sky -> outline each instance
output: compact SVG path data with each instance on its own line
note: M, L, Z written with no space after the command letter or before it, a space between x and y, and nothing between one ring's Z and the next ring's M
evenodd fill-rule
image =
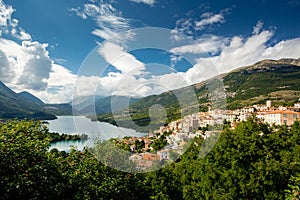
M184 0L24 0L0 0L0 80L17 92L28 91L48 103L61 103L71 101L74 96L82 96L97 95L101 96L120 95L139 97L155 94L200 82L218 74L228 72L234 69L252 64L263 59L300 58L300 0L266 0L238 1L234 0L220 1Z

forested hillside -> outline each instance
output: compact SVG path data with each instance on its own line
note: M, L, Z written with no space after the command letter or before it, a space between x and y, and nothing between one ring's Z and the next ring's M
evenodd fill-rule
M211 94L214 92L210 85L214 80L218 80L226 93L226 97L225 102L228 103L222 107L229 109L234 109L255 104L264 104L267 99L272 100L275 105L295 102L299 99L300 93L300 59L283 59L279 60L263 60L253 65L238 69L226 74L223 74L210 80L193 85L189 89L192 87L198 99L195 105L189 105L194 109L191 109L191 113L195 113L199 111L203 111L207 110L207 106L211 104L212 99ZM166 110L168 122L182 117L180 102L175 94L184 93L188 88L180 88L180 89L163 93L159 95L154 95L143 98L136 102L130 105L129 109L122 113L114 113L114 116L110 113L98 116L98 120L112 123L114 124L117 119L119 125L130 128L130 123L126 120L131 119L138 125L141 130L150 123L149 110L153 105L159 104ZM153 129L157 129L162 122L159 115L152 119ZM128 117L125 113L129 113L130 117Z

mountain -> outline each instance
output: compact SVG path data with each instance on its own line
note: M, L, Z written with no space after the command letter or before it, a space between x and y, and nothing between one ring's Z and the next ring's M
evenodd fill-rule
M92 96L82 97L77 99L73 101L73 109L76 114L81 115L93 115L96 111L97 116L99 114L103 114L111 112L113 108L115 112L116 111L120 111L128 107L128 104L132 104L138 100L138 98L134 98L123 96L117 96L113 95L115 96L102 97L98 96Z
M29 101L37 103L43 105L44 103L44 102L40 100L40 99L33 95L27 92L23 91L24 92L17 93L18 96Z
M31 119L47 120L56 119L56 115L72 115L72 108L70 104L46 104L38 98L28 92L24 92L16 93L9 88L2 82L0 80L0 119L8 119L15 118L22 119L26 118Z
M45 110L45 111L57 116L71 115L73 114L72 110L72 106L68 103L64 103L60 104L46 104L43 106L43 110Z
M28 93L22 93L22 95L17 94L0 81L0 118L4 119L15 118L21 119L25 118L42 119L40 120L49 119L56 119L55 115L45 111L40 103L38 103L40 100L32 95ZM34 99L35 101L30 100L30 99Z
M184 115L190 113L194 113L200 111L205 111L211 103L210 99L215 90L224 88L226 95L226 105L221 105L229 109L234 109L249 105L265 103L267 99L273 100L274 104L282 104L297 101L300 96L300 59L282 59L278 60L263 60L252 65L240 68L225 74L222 74L209 80L187 87L163 93L159 95L153 95L143 98L129 106L129 108L118 114L114 114L108 113L97 117L99 121L104 121L125 127L132 128L131 119L140 127L133 127L141 130L150 131L142 128L144 126L148 129L155 129L164 123L163 116L161 112L154 117L152 115L152 123L149 116L149 109L158 103L166 110L167 122L180 118L182 114L180 107L180 103L177 98L178 94L185 93L191 87L197 96L198 101L194 104L190 104L188 110L184 111ZM215 80L219 80L225 86L219 85L213 85ZM153 126L148 126L150 122Z
M88 96L78 96L74 97L74 99L70 102L68 103L71 105L75 108L76 106L76 109L81 110L87 107L95 104L95 100L96 101L100 99L105 97L104 96L92 95Z

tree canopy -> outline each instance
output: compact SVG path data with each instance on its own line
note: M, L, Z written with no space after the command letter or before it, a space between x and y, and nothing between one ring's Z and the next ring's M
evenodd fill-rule
M91 150L78 151L74 148L68 153L55 150L49 151L50 140L48 130L38 122L30 121L9 121L0 124L0 182L1 194L0 199L286 199L299 198L300 150L300 126L298 121L290 127L284 126L277 126L271 127L251 119L246 122L239 123L236 129L225 128L221 134L214 148L204 157L198 156L204 139L196 137L184 154L173 163L159 170L148 173L139 173L133 174L119 171L105 165L116 152L112 146L109 152L105 152L105 162L101 163L95 156ZM108 141L104 143L100 142L96 148L104 148ZM129 167L132 163L128 162Z

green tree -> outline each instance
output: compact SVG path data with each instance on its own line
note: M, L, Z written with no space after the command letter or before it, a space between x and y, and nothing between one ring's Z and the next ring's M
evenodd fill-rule
M209 198L216 199L284 199L284 190L287 189L290 176L300 171L299 164L299 139L299 124L295 124L290 130L285 126L276 127L272 128L265 124L261 124L254 120L240 123L235 130L225 129L213 150L204 158L192 161L179 163L180 174L185 174L182 176L183 192L184 199L205 199Z
M57 163L52 161L47 150L49 146L49 139L46 137L47 129L41 128L41 124L39 122L29 121L11 121L0 124L0 187L2 192L0 198L5 199L46 199L44 198L52 199L57 198L62 192L62 185L64 182L63 178L57 169Z
M285 189L286 194L285 196L287 200L296 200L300 199L300 177L298 173L296 176L292 176L290 179L289 185L288 185L289 187L286 191Z

